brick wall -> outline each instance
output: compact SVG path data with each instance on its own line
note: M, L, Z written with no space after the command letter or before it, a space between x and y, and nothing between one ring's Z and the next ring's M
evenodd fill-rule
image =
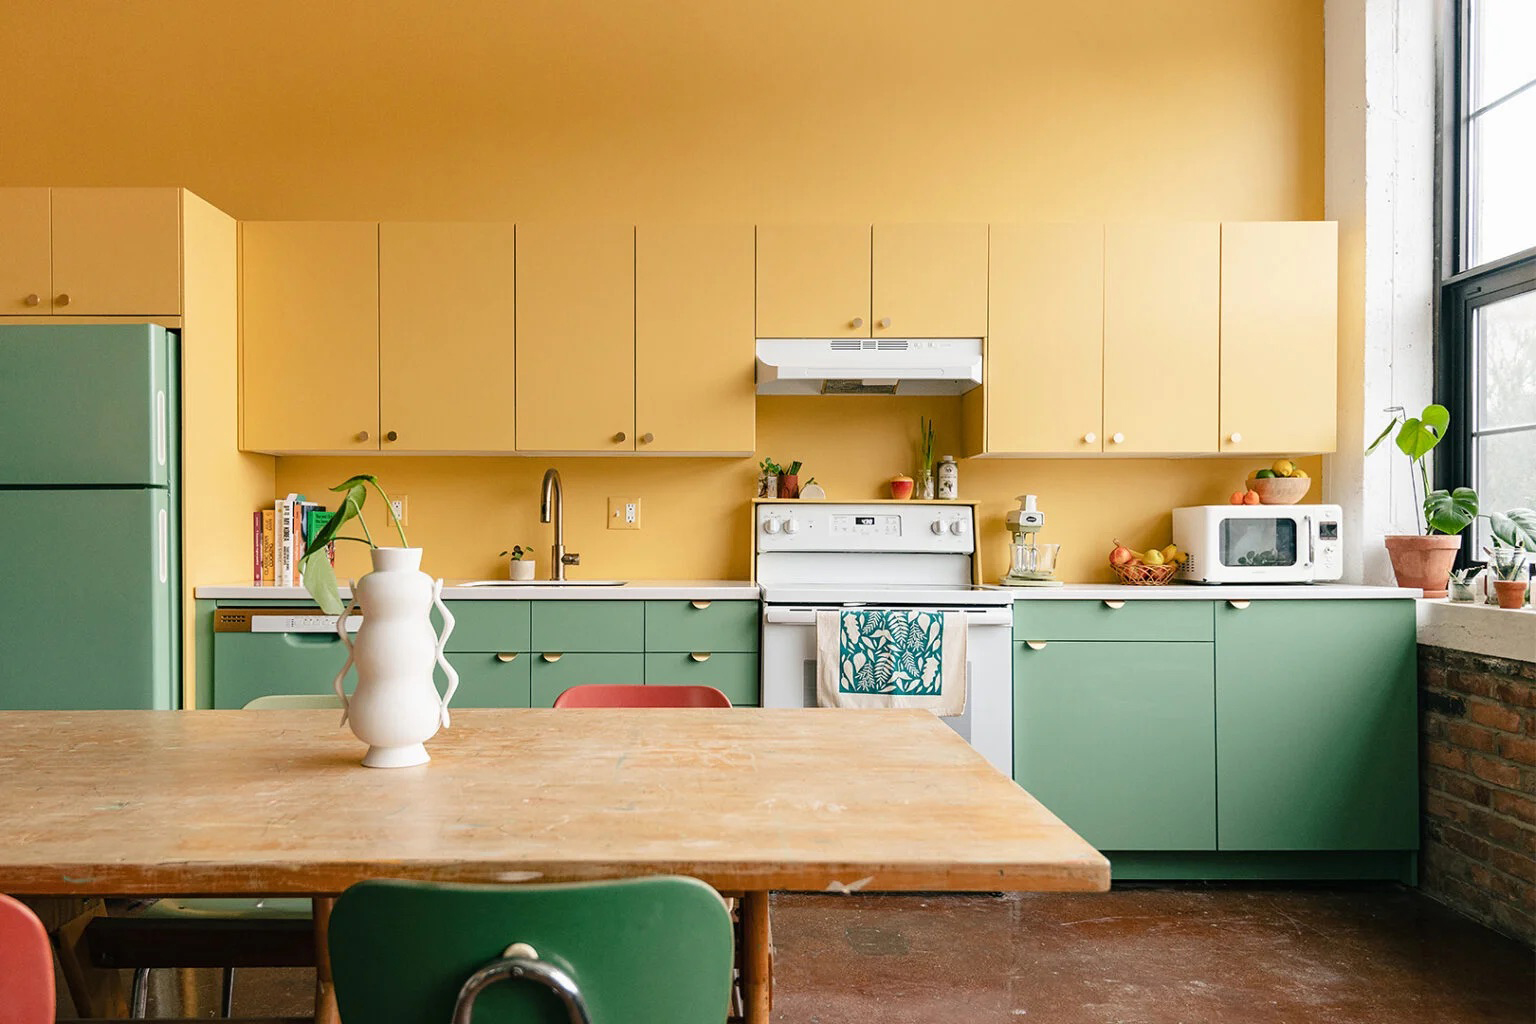
M1536 945L1536 663L1496 659L1424 645L1419 646L1423 831L1420 886L1427 894L1500 931Z

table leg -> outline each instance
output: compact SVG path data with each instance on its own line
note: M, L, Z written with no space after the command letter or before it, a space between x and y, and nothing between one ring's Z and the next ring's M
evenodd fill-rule
M743 894L740 908L743 950L744 1017L746 1024L768 1024L772 1005L772 941L769 914L769 893L765 891L748 891Z
M315 1011L314 1016L315 1024L341 1024L333 985L328 947L329 918L335 902L334 898L315 897L312 901L312 913L314 926L316 974Z

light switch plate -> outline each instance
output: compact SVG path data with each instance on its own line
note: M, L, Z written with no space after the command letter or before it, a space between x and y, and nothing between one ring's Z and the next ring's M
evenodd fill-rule
M608 497L608 530L637 530L641 528L641 501L639 497Z

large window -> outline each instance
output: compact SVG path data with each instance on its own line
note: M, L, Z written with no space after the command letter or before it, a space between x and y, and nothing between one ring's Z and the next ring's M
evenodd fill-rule
M1437 392L1452 414L1452 431L1438 456L1437 473L1441 486L1473 485L1485 511L1536 506L1536 0L1458 0L1451 33L1444 140L1448 148L1445 249ZM1485 524L1478 524L1471 555L1489 543Z

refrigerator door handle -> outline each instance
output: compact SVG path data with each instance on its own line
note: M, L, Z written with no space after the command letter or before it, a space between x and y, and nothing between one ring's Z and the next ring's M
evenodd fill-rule
M166 466L168 457L168 426L167 396L165 390L157 390L156 395L156 449L158 465L162 467Z
M168 510L163 508L158 511L158 576L161 583L168 583Z

